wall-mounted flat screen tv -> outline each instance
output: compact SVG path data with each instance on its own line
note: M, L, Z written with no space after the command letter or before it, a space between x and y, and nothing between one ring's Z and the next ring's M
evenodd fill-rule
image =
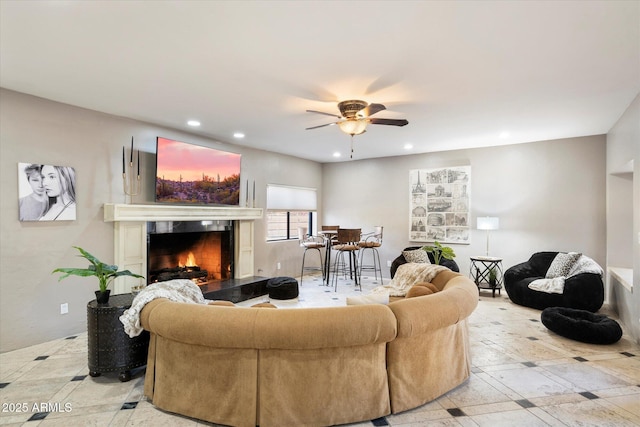
M226 205L239 205L241 155L198 145L157 137L156 180L156 202L163 203L188 204Z

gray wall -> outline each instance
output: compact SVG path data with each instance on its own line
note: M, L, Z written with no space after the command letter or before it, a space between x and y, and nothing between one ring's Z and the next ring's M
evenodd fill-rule
M296 158L222 143L176 130L78 108L2 89L0 93L0 147L2 202L0 209L1 240L0 249L0 351L6 351L86 331L86 303L93 299L97 283L94 279L72 277L60 282L49 273L56 267L84 266L72 246L81 246L106 262L112 262L114 247L113 224L104 222L102 205L107 202L126 203L122 189L121 168L122 146L130 143L131 136L135 136L135 144L142 152L143 194L133 199L137 203L153 202L154 187L155 137L161 136L235 152L242 154L242 180L256 181L256 201L258 207L265 207L266 183L273 183L317 187L321 191L321 166L317 163ZM60 222L19 222L18 217L18 161L72 166L76 169L78 195L77 220ZM287 242L277 245L266 243L264 221L255 221L256 254L255 273L266 276L292 275L297 271L298 242ZM61 303L69 303L69 314L60 315ZM276 272L276 264L279 260L284 268Z
M502 257L504 268L526 260L536 251L579 251L595 259L600 265L605 266L605 136L593 136L496 147L453 151L323 165L324 211L324 223L370 230L375 225L384 225L384 239L381 255L384 264L397 256L404 247L409 246L409 169L436 168L459 165L471 165L471 241L469 245L452 244L462 273L469 273L469 256L484 255L486 250L486 232L475 230L476 218L480 216L497 216L500 220L500 229L490 233L490 255Z
M608 276L608 295L624 326L625 332L631 334L640 344L640 143L640 95L638 95L607 136L607 262L609 266L628 268L633 270L633 293L612 277Z
M137 147L143 151L144 193L133 202L144 203L153 201L155 137L162 136L238 152L243 155L243 179L256 180L257 205L264 208L266 184L270 183L319 188L320 223L359 227L366 231L379 224L386 228L381 254L384 263L394 259L409 242L408 182L410 169L440 167L469 164L472 169L471 200L471 225L475 224L476 216L500 216L500 229L491 233L491 255L504 257L504 268L527 259L536 250L582 251L605 267L608 248L616 247L616 241L607 242L605 217L607 172L605 136L595 136L480 149L463 150L320 165L314 162L214 141L184 132L77 108L6 90L0 90L0 153L3 202L0 206L1 245L0 260L0 351L6 351L86 331L86 303L92 299L96 285L87 279L73 278L60 282L49 273L56 267L79 265L72 245L84 246L106 261L113 260L113 224L103 222L102 204L106 202L125 203L120 172L122 147L135 135ZM78 220L70 222L29 223L18 221L17 194L17 162L43 162L75 167L78 175ZM266 243L265 221L257 221L255 229L256 248L255 273L263 276L297 275L302 254L297 241ZM470 245L454 245L462 273L468 273L470 256L485 253L486 233L472 229ZM638 207L640 157L637 152L638 132L636 128L620 144L624 153L635 147L634 204ZM628 129L638 122L638 103L637 99L630 118L621 120L621 134L628 135ZM638 210L633 212L635 236L640 231ZM638 318L638 292L635 299L623 304L636 307L634 317ZM60 303L69 302L69 315L60 315ZM638 272L638 243L634 240L634 267Z

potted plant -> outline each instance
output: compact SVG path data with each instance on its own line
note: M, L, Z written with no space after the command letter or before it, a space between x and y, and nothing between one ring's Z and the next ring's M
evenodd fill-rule
M118 265L109 265L100 261L94 256L80 247L74 246L80 252L79 256L84 258L90 262L89 268L57 268L51 273L64 273L59 277L59 281L72 275L84 277L89 277L93 276L97 278L99 282L99 290L95 292L97 302L101 304L107 304L111 290L107 289L109 285L116 277L127 276L138 278L144 278L144 276L135 274L128 270L118 271Z
M497 272L495 267L491 267L489 271L489 278L488 276L489 281L489 285L493 288L495 288L497 283Z
M435 241L433 246L426 246L422 247L422 249L433 254L435 264L440 265L441 259L444 258L449 260L453 260L456 255L454 251L451 247L443 246L437 241Z

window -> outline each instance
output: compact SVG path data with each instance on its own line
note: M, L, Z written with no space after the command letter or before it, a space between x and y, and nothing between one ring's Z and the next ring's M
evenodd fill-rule
M278 240L298 239L298 227L303 227L315 231L315 212L297 211L267 211L267 241Z
M267 185L267 209L266 213L267 225L267 241L297 239L298 237L298 227L305 227L313 233L316 231L316 190L308 188L294 187L275 185Z

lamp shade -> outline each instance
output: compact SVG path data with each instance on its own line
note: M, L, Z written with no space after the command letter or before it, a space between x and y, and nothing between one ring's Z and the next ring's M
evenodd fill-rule
M357 135L361 134L366 131L367 121L365 120L351 119L347 119L338 123L338 125L343 132L352 135Z
M497 217L478 217L477 220L477 229L482 230L495 230L499 228L499 218Z

